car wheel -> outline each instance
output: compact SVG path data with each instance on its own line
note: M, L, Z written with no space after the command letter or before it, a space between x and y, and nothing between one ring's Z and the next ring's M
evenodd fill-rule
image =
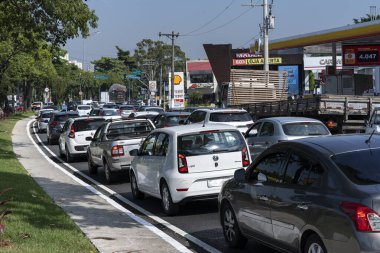
M169 188L165 182L161 185L161 187L162 205L165 213L168 215L174 215L178 213L179 211L179 205L174 203L173 203L170 192Z
M113 183L115 180L115 176L110 169L108 163L105 161L103 165L104 170L105 174L105 176L107 183Z
M317 234L311 234L313 235L309 236L306 242L305 247L303 252L306 253L327 253L327 251L322 241Z
M73 158L69 151L69 150L67 146L65 146L65 150L66 162L69 163L73 162L74 159Z
M61 146L62 145L58 144L59 150L59 157L62 158L64 157L63 150L62 152Z
M235 214L230 204L224 204L221 210L221 217L223 232L225 240L230 248L242 248L246 245L247 241L247 238L246 238L241 234Z
M87 152L88 168L89 174L97 174L97 166L94 165L90 154L91 153Z
M133 171L131 169L130 175L130 179L131 185L132 195L134 199L143 199L144 197L144 193L141 192L138 187L136 178Z

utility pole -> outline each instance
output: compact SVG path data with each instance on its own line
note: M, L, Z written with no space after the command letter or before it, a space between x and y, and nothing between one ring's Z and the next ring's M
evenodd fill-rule
M179 34L180 33L174 33L174 31L173 30L171 34L160 33L162 32L159 33L160 38L161 36L165 36L172 40L172 60L171 77L171 89L170 108L173 108L174 104L174 55L175 57L174 50L174 42L175 38L178 38Z
M274 29L274 18L271 13L273 2L269 5L268 4L268 0L263 0L263 4L261 5L254 5L251 0L251 4L247 4L242 6L256 7L254 6L262 6L263 8L263 24L264 25L260 26L264 43L264 69L265 71L269 71L269 29ZM269 12L268 14L268 10L269 8Z

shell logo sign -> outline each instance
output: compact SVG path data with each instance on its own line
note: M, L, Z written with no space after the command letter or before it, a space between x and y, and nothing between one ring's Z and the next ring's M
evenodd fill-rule
M174 75L174 85L180 85L182 81L182 77L179 75Z

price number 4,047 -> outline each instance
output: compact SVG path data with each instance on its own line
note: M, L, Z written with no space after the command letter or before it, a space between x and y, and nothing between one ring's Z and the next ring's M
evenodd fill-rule
M379 58L378 52L358 52L358 60L361 62L377 62Z

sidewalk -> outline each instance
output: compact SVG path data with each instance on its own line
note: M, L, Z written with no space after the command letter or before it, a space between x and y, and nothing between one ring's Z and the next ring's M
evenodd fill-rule
M51 163L42 155L30 139L26 131L29 119L20 120L15 126L12 133L13 148L19 160L24 167L34 179L54 201L54 202L64 210L88 237L101 253L116 252L168 252L166 253L189 251L188 249L155 227L109 200L108 198L94 190L91 186L87 186L66 174L58 168L58 166Z

